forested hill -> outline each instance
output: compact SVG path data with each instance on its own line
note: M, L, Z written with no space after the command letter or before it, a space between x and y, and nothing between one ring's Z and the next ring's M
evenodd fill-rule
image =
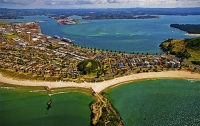
M196 37L198 38L186 39L184 41L185 43L187 48L193 49L196 50L200 50L200 37Z
M175 55L178 57L182 58L183 59L187 59L192 62L195 63L200 64L200 37L196 37L198 38L187 39L181 40L169 39L163 42L159 45L161 49L165 52Z
M188 32L186 33L195 34L200 34L200 24L171 24L170 27L177 28L181 30Z

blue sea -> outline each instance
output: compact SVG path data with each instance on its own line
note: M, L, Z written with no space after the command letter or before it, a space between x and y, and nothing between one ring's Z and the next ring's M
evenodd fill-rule
M42 20L45 22L40 22L39 24L41 27L43 33L49 35L54 36L52 35L57 35L61 37L66 37L72 39L74 43L86 47L92 47L92 48L108 50L125 52L132 53L132 52L137 53L137 52L142 53L149 53L153 54L158 53L162 53L159 47L160 43L169 38L180 39L189 38L193 38L190 36L185 36L186 32L170 27L170 24L176 23L181 24L198 24L200 19L200 15L180 16L166 16L162 15L157 19L125 19L103 20L86 20L88 21L81 20L84 24L70 25L61 25L57 24L56 20L49 18L45 16L28 16L23 19L11 20L2 20L4 21L19 22L38 21ZM72 18L77 18L76 16ZM82 17L77 17L80 19Z

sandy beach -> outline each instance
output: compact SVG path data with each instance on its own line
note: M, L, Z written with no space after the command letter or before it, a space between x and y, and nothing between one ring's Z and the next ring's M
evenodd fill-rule
M93 88L94 91L99 92L100 92L109 87L116 85L123 84L126 82L140 80L144 79L163 78L178 78L189 79L200 80L200 74L183 71L167 71L165 72L156 72L144 73L134 74L117 78L110 80L109 80L102 82L94 83L90 83L84 82L86 83L65 82L60 81L58 82L53 82L35 81L28 81L30 80L23 81L15 80L11 78L7 78L2 76L2 74L0 74L0 82L16 85L27 86L48 86L49 88L53 88L72 87L78 87L89 88Z
M187 33L184 35L190 36L194 36L199 37L200 35L200 34L193 34Z

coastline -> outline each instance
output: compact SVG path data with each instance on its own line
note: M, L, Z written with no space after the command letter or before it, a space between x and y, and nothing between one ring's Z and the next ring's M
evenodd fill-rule
M195 34L187 33L184 35L188 36L192 36L199 37L200 35L200 34Z
M60 81L54 82L36 81L32 81L28 80L24 81L14 80L15 79L4 77L0 72L0 82L14 85L23 86L47 86L52 89L55 88L75 87L84 88L92 88L94 91L99 93L108 88L119 85L124 84L128 82L139 80L149 79L160 78L176 78L189 79L200 80L200 74L183 71L167 71L163 72L152 72L146 73L132 74L130 75L117 78L114 78L114 79L101 82L91 83L84 82L84 83L66 82Z

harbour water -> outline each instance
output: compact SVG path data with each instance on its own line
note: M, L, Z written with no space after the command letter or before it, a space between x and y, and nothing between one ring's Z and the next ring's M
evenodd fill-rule
M125 125L126 126L172 126L195 125L200 125L200 111L199 113L200 105L200 81L187 80L175 79L157 79L153 80L147 80L135 82L130 83L112 88L105 93L106 97L108 97L120 114Z
M91 118L90 103L94 101L93 97L89 95L84 93L72 92L68 92L69 90L62 89L58 89L52 92L51 98L52 101L51 108L47 109L47 102L51 99L47 93L43 87L18 87L0 84L0 125L3 126L13 125L30 126L53 126L58 125L63 126L61 125L72 126L89 126Z
M54 36L52 35L57 35L61 37L66 37L72 39L74 43L82 46L95 48L100 49L125 52L133 53L131 52L138 53L136 52L143 53L153 53L151 54L159 53L163 53L158 46L160 43L169 38L182 39L186 38L190 38L193 36L185 36L186 32L181 31L177 29L169 27L171 23L185 24L198 24L200 19L200 15L180 16L162 16L158 16L161 18L155 19L137 19L103 20L94 20L82 21L87 23L80 24L74 25L61 25L57 24L56 20L49 18L45 16L32 16L24 17L24 19L14 20L0 20L1 21L21 22L36 21L45 21L43 22L39 22L43 33L49 35Z

